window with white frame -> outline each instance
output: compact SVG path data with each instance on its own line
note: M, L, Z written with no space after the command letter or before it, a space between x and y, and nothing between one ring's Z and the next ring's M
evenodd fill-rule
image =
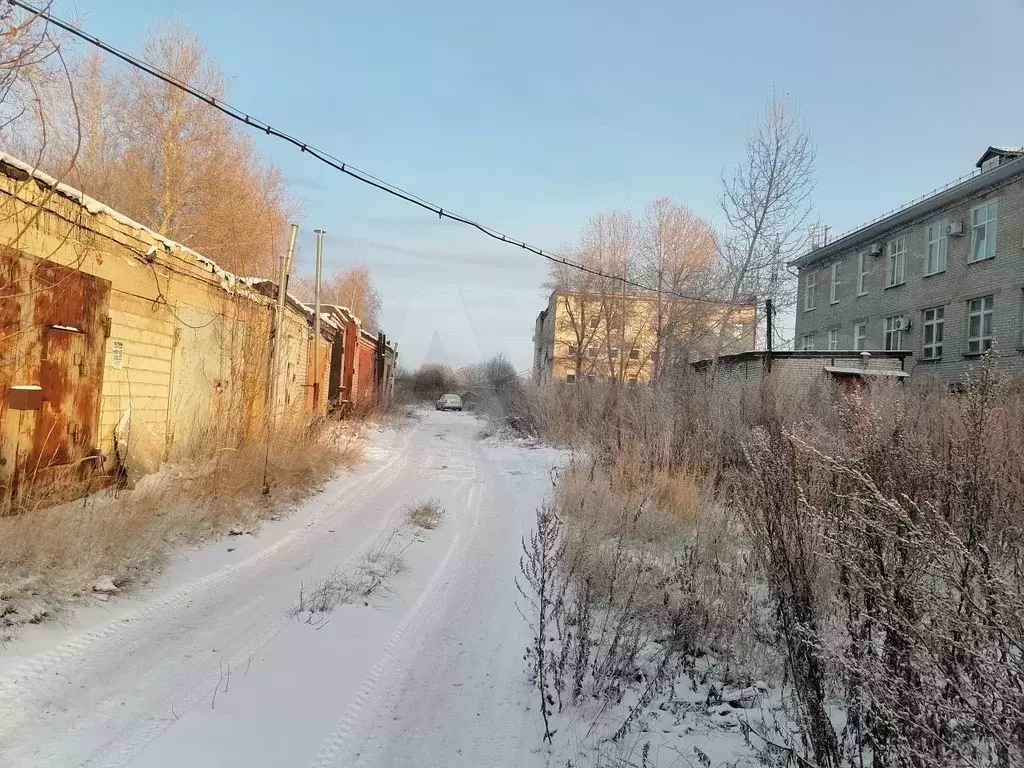
M567 374L565 378L566 383L575 383L576 379L576 378L575 374Z
M996 252L996 231L998 211L998 201L994 201L977 207L972 210L972 248L970 261L975 262L984 260L994 257Z
M988 350L991 346L993 333L992 327L994 304L994 297L990 295L973 299L968 302L968 353L979 354Z
M816 297L816 290L817 276L816 271L810 270L805 277L804 292L804 311L809 311L815 309Z
M591 319L590 323L590 327L593 329L597 329L599 326L600 322L600 318L599 317L595 317Z
M860 252L858 258L857 295L866 295L866 279L869 273L870 262L869 261L869 255L865 252Z
M631 348L629 355L629 360L640 360L640 350L636 348Z
M884 328L884 349L888 351L898 351L902 349L904 328L904 319L902 315L886 317Z
M895 286L905 282L906 262L906 236L901 236L888 242L888 260L887 287Z
M801 350L814 350L814 334L808 334L801 337Z
M838 338L839 334L838 329L828 329L827 336L828 350L833 351L838 350Z
M854 332L853 336L854 340L854 344L853 349L859 351L866 349L867 323L861 323L854 326Z
M926 230L925 275L931 275L945 271L947 263L948 241L945 231L946 224L942 223L929 226Z
M837 304L839 301L839 296L838 292L840 281L840 265L838 262L831 265L830 296L830 304Z
M922 326L923 332L923 341L922 354L924 360L937 360L942 358L943 352L944 328L944 307L935 307L924 310Z

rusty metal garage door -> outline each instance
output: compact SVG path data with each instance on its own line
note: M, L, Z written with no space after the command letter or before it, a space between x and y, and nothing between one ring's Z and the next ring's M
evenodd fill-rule
M75 484L98 465L98 423L109 321L110 282L52 262L0 247L0 514L29 506L39 500L41 492L53 497L74 489Z

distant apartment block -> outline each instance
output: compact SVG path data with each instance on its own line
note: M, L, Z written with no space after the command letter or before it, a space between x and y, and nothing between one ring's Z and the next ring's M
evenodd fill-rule
M648 382L665 369L691 362L719 351L728 354L753 349L756 321L755 307L683 300L664 300L647 294L623 293L602 296L555 290L551 295L547 306L537 317L534 336L534 380L539 383L611 380L631 384Z
M978 173L811 251L793 262L799 273L799 293L796 311L796 350L910 351L905 368L914 376L929 372L951 383L960 380L994 344L1003 370L1024 372L1024 208L1024 148L990 147L977 162Z

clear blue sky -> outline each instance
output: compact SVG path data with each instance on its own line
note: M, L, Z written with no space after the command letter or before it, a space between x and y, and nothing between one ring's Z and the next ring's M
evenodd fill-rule
M655 197L670 195L717 223L720 175L742 155L744 134L774 88L794 99L809 123L818 147L817 213L838 233L969 171L988 144L1024 144L1024 79L1020 53L1024 32L1024 0L876 0L813 2L746 0L718 3L519 0L512 3L271 0L55 0L54 12L79 18L85 29L134 53L150 28L161 19L177 17L199 32L231 80L231 102L345 160L434 201L546 248L574 239L591 214L615 208L640 208ZM384 297L383 329L399 342L405 366L419 365L435 332L456 365L504 351L520 369L531 365L533 320L543 305L544 261L415 210L336 173L289 148L263 139L259 145L284 171L305 208L303 260L309 262L313 227L327 228L326 259L330 264L362 260L371 267Z

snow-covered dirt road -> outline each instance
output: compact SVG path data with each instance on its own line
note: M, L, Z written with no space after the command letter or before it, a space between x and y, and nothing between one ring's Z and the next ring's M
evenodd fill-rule
M514 603L521 536L529 532L535 507L551 489L550 473L560 454L550 449L477 440L480 423L468 414L428 412L406 429L376 433L362 468L337 478L290 516L252 536L237 536L183 555L157 582L135 596L80 610L68 624L31 627L0 652L0 766L190 767L393 766L543 766L536 715L522 660L528 633ZM434 497L447 512L439 528L425 532L404 552L405 571L389 580L388 589L367 601L340 606L317 626L289 616L303 586L319 581L336 569L352 568L406 522L406 504Z

